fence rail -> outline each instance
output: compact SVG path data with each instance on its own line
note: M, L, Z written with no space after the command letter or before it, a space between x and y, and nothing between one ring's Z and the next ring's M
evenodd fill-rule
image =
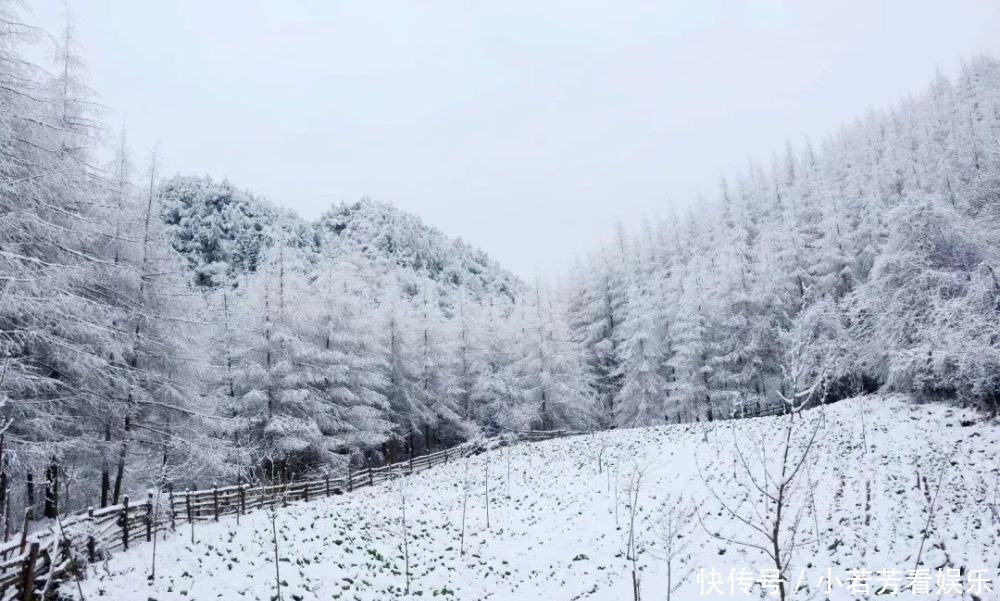
M92 563L120 551L125 551L143 542L150 542L157 533L175 530L179 523L196 523L200 521L217 521L226 515L244 515L259 508L298 502L308 502L379 484L398 476L416 473L488 449L491 444L455 447L392 464L349 471L345 476L257 486L242 484L198 490L161 490L159 504L150 491L142 501L134 502L126 495L121 504L86 511L63 517L52 524L50 529L31 533L26 530L30 514L26 513L21 538L0 544L0 601L42 601L53 596L59 583L84 563ZM503 438L509 442L515 440L534 442L567 436L580 433L560 430L516 432Z

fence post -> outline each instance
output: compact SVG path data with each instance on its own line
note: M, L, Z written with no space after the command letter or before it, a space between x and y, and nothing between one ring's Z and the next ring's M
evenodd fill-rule
M87 544L88 560L90 563L94 563L96 559L96 545L94 537L91 533L88 537ZM88 517L91 522L91 527L93 527L94 511L93 505L88 508Z
M240 484L238 489L239 501L239 510L242 514L246 515L245 492L245 488L243 484Z
M39 553L39 542L33 542L30 544L28 557L24 565L23 580L23 601L34 601L34 573L35 567Z
M153 504L153 496L152 492L148 492L148 495L146 505L146 542L150 542L152 540Z
M414 470L413 469L413 460L414 458L413 453L411 448L411 453L409 459L409 470L410 474L412 474Z
M185 494L186 514L189 523L193 521L192 510L190 496L190 489L186 487Z
M325 492L327 497L331 496L330 495L330 482L329 473L325 473Z
M446 447L444 450L444 460L445 464L447 464L449 460L449 457L448 450Z
M348 492L352 492L353 490L353 477L351 468L348 466L347 474Z
M214 520L218 522L219 516L219 508L218 489L217 485L213 485L212 493L213 497Z
M122 533L123 546L124 550L128 550L129 546L129 533L128 516L129 498L127 494L123 498L123 507L120 518Z
M368 468L369 484L371 487L373 484L373 471L371 466L369 464Z
M168 498L170 509L171 531L176 531L176 518L174 506L173 484L169 482L168 487Z
M303 483L303 494L304 502L309 502L309 484L310 484L309 480L304 480Z

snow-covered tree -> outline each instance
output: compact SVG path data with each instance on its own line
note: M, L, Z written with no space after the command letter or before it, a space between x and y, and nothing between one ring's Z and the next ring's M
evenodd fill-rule
M579 429L592 427L595 417L593 390L589 383L584 350L572 340L565 319L565 310L556 295L547 289L545 295L537 285L533 301L530 306L523 302L515 314L519 316L521 336L516 342L516 355L513 367L516 378L517 396L510 401L504 426L516 429L538 429L547 430L565 428Z

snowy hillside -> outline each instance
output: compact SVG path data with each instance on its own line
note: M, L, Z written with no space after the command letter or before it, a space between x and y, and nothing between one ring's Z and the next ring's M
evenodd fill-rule
M777 479L788 417L765 418L614 431L495 450L391 483L283 510L276 515L283 599L382 599L438 597L467 600L587 599L615 601L632 598L632 564L629 558L630 492L635 492L636 470L642 472L635 505L634 545L642 599L668 599L668 555L676 600L698 598L711 570L721 573L721 598L760 598L760 585L747 583L752 595L739 592L740 579L730 580L731 570L759 574L774 564L760 549L735 542L767 546L758 528L774 513L747 477L752 473L760 485L765 469ZM898 570L899 582L889 581L891 590L901 590L921 553L921 568L930 569L930 591L938 590L937 569L962 568L963 589L974 576L997 580L1000 521L997 508L999 426L971 412L940 405L914 405L899 397L862 397L807 412L794 426L790 456L793 464L815 431L814 443L787 495L781 544L785 553L794 528L796 545L785 578L808 583L793 599L849 599L850 568L869 569L871 594L886 583L874 574L879 570ZM157 578L148 584L151 544L92 568L82 588L87 599L271 599L276 592L271 526L266 512L256 512L237 525L233 519L195 528L193 543L186 523L157 547ZM843 583L825 594L827 569ZM409 595L405 594L405 555L410 561ZM946 595L947 599L977 599L967 593ZM405 506L407 534L405 550L401 515ZM463 502L467 504L462 542Z
M389 204L368 199L331 206L317 221L306 221L290 210L278 208L267 199L237 187L227 181L215 182L211 178L175 176L161 184L159 191L162 217L170 232L172 245L188 262L197 283L210 286L222 284L227 273L237 275L255 271L261 264L268 249L281 244L312 252L314 261L355 252L381 268L395 271L405 287L413 289L430 284L445 289L461 289L479 301L513 301L524 284L485 253L459 239L452 239L414 215L402 211Z
M323 214L315 225L316 230L333 244L340 243L361 253L372 260L386 260L400 268L414 273L446 287L463 287L474 297L482 301L497 299L513 300L525 285L481 250L473 247L462 240L450 238L437 229L424 223L419 217L400 210L388 203L364 199L354 203L344 203L333 207Z

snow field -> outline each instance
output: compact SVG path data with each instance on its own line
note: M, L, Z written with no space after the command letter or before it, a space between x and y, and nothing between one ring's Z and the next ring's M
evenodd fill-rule
M374 600L418 598L524 600L631 600L633 568L629 556L630 491L634 491L635 474L642 472L635 510L636 563L643 599L667 599L666 531L670 516L677 517L671 571L674 600L702 599L698 570L759 570L774 566L760 548L768 543L754 527L768 517L768 506L747 476L753 472L761 482L765 463L777 475L788 418L776 417L616 431L498 449L376 487L281 510L276 518L282 598ZM793 431L792 458L803 448L818 423L814 445L798 476L785 512L799 523L788 578L794 582L804 573L807 584L793 599L853 599L845 589L827 595L816 582L829 568L843 576L849 568L913 569L931 504L936 507L922 552L922 567L986 568L994 581L1000 578L1000 517L997 513L999 428L972 412L939 405L914 405L899 397L872 396L854 399L807 412ZM137 600L273 599L275 594L274 548L268 512L260 511L242 518L239 527L231 517L217 524L196 523L194 544L187 523L158 544L156 579L147 581L153 546L147 544L92 568L82 587L87 599ZM410 583L407 595L400 501L405 494ZM728 582L719 598L761 598L761 585L753 584L750 595L729 594ZM461 540L463 500L466 504L464 544ZM921 598L905 591L899 598ZM489 528L486 509L488 472Z

